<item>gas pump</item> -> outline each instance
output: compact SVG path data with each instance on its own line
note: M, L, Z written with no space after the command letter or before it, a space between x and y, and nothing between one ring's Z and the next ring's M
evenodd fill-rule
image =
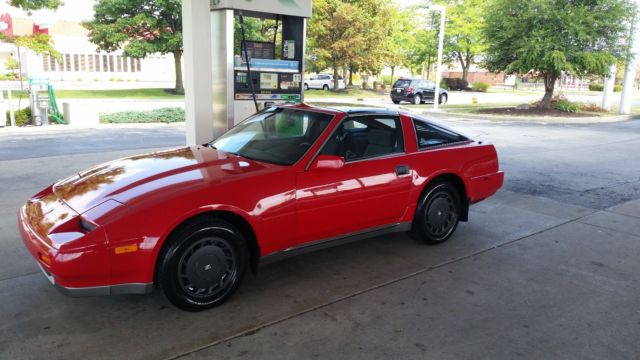
M212 19L214 24L220 12L233 11L234 21L239 20L240 26L240 34L232 34L241 36L240 52L234 49L232 64L225 63L228 72L233 73L233 113L233 117L228 123L229 129L239 122L261 110L277 104L302 102L302 79L304 72L304 56L306 25L306 17L311 17L311 0L304 1L286 0L252 2L245 0L214 1L211 4ZM276 21L276 32L282 30L282 41L277 43L275 35L272 42L258 41L246 37L244 22L249 17L264 20L270 19ZM228 57L214 55L214 61L218 60L225 61ZM227 31L235 32L235 26ZM277 47L281 56L277 58Z
M264 108L274 104L303 101L303 83L306 30L306 20L312 16L312 0L182 0L186 118L186 139L188 145L202 144L216 138L249 116ZM239 50L234 39L242 38L243 26L239 23L251 17L277 22L281 40L275 41L249 38L246 32Z
M36 126L49 125L49 105L50 103L48 87L49 85L48 80L30 78L29 81L29 89L32 124Z

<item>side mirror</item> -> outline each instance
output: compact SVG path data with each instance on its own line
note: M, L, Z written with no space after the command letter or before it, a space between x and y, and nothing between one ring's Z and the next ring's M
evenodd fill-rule
M338 169L342 168L345 164L345 160L343 157L332 155L319 155L314 161L310 169Z

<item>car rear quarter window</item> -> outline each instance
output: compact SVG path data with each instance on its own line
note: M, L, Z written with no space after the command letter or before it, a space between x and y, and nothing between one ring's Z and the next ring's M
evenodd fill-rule
M413 121L417 139L418 149L424 149L470 140L464 136L449 130L427 122L414 118Z

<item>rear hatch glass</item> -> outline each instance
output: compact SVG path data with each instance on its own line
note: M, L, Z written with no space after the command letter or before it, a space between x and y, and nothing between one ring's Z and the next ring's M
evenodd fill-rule
M393 87L396 88L408 88L411 84L411 80L404 79L400 79L396 81Z

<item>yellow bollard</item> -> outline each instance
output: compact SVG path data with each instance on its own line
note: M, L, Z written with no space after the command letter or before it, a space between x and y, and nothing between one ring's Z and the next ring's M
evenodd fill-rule
M478 103L477 97L473 96L475 97L472 97L472 105L475 107Z

